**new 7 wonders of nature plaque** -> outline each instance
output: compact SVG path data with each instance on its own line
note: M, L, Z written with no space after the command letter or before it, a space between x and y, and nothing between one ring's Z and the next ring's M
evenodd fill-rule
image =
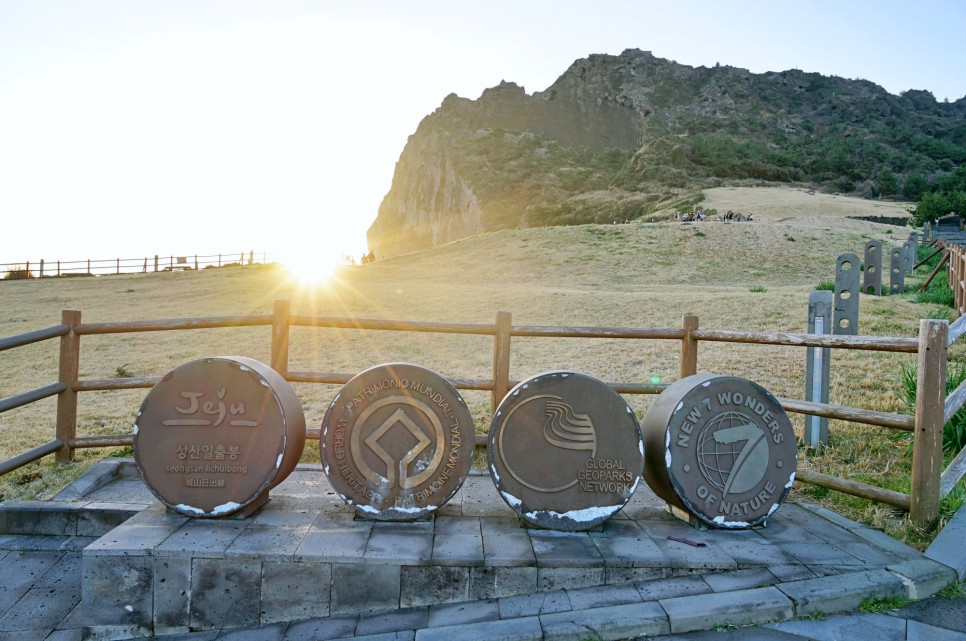
M644 457L641 431L633 412L622 397L601 381L582 374L571 372L551 372L536 376L517 385L501 402L492 421L488 439L488 461L493 480L500 495L521 518L539 527L572 531L594 527L618 512L629 500L641 479Z
M656 494L673 506L683 509L710 526L737 529L760 525L779 508L791 488L797 467L796 437L788 417L775 397L757 383L735 377L698 374L677 381L664 390L645 415L643 426L646 448L645 480Z
M474 446L474 429L471 415L458 391L436 373L413 364L385 364L362 372L347 383L330 405L322 422L320 451L325 473L336 492L361 515L378 520L395 521L416 519L430 513L450 499L460 488L471 468Z
M279 484L295 468L304 447L305 419L299 400L286 380L267 365L244 357L224 356L190 362L171 371L149 392L139 410L134 428L134 457L144 482L160 501L176 512L193 517L222 517L242 512L249 513L267 502L269 489Z

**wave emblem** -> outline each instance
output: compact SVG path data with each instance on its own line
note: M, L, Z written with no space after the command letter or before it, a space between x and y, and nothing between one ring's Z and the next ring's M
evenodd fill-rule
M597 451L597 438L596 429L589 415L577 412L558 395L536 395L516 405L504 418L504 425L512 422L526 431L525 425L530 424L535 428L530 434L538 440L541 434L546 444L558 449L589 453L581 460L586 460L595 456ZM561 492L575 486L578 481L575 471L572 478L556 478L557 483L547 484L549 470L545 466L550 462L547 457L554 458L545 449L540 453L539 441L530 441L532 446L528 448L512 447L508 449L519 454L525 448L529 456L538 459L518 460L513 465L508 459L503 440L509 430L504 429L500 433L499 455L506 469L514 479L529 489L547 493ZM558 471L566 473L582 468L582 462L574 468L572 463L564 464L558 460ZM544 469L533 474L526 475L522 471L537 466ZM533 404L539 401L543 402L543 412L538 415L539 407ZM540 477L542 481L536 481L532 477ZM535 424L534 418L543 419ZM542 430L536 434L536 429Z

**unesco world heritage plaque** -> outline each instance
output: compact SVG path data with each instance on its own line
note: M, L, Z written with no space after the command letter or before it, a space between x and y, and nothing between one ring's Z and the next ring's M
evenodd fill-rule
M469 411L457 390L438 374L417 365L398 363L381 365L362 372L347 383L329 406L322 423L320 450L324 471L336 492L362 516L383 521L413 520L429 514L445 503L459 490L471 467L475 442L473 421Z
M492 478L500 495L521 518L539 527L571 531L584 530L600 524L622 509L634 492L641 478L644 460L644 446L640 427L633 412L622 397L601 381L576 372L548 372L522 382L509 392L497 409L488 435L488 462Z
M193 517L222 517L239 513L249 514L267 501L269 490L284 480L295 467L302 453L305 437L305 421L301 404L288 382L269 366L249 358L226 356L193 361L172 370L148 393L139 410L134 427L134 458L145 484L164 505L181 514Z
M643 428L646 447L645 479L654 492L672 506L685 510L708 526L735 529L748 528L762 524L780 507L793 483L797 466L796 438L788 417L774 396L756 383L737 377L697 374L679 380L663 391L644 417Z

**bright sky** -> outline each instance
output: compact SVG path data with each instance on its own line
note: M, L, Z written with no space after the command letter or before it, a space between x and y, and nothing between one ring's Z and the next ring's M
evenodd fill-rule
M394 166L410 134L452 92L471 99L505 78L532 92L546 89L577 58L638 48L691 66L726 64L758 72L794 69L873 81L892 93L923 88L951 101L966 96L966 1L826 0L803 2L692 0L558 0L414 1L243 0L0 0L0 263L226 253L254 250L278 259L294 258L336 261L346 252L357 257L366 250L365 234L390 186Z

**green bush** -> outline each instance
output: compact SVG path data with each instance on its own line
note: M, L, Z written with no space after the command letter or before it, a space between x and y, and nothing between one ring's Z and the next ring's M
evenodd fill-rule
M821 291L835 291L835 285L834 280L827 280L819 283L815 288L816 290Z

